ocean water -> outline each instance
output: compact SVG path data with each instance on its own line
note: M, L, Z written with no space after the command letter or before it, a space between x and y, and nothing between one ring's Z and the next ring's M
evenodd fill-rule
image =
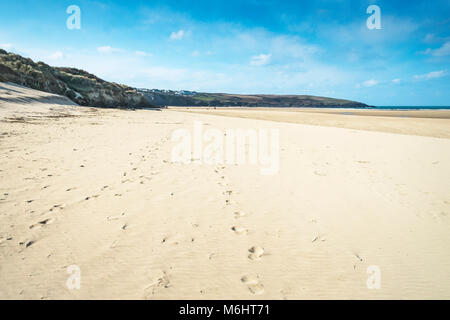
M381 110L450 110L450 106L385 106L363 107L358 107L336 106L299 106L295 107L289 106L290 107L283 106L273 107L275 106L271 106L266 108L293 108L293 109L300 108L322 108L345 109L352 109L359 110L363 109L372 110L376 109ZM265 108L264 106L261 106L261 108ZM215 107L211 107L209 108L213 108Z
M375 109L379 109L396 110L449 110L450 108L450 106L376 106Z

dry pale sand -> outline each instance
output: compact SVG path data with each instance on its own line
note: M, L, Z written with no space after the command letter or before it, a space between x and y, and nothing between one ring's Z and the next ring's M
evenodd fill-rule
M337 127L373 131L385 132L445 138L450 138L450 110L383 110L365 109L359 110L353 109L319 108L285 108L281 109L269 108L198 108L172 107L173 110L193 112L203 114L212 114L226 116L284 122L313 125Z
M131 111L96 109L56 105L61 99L23 88L0 84L0 298L5 299L188 299L336 299L427 298L450 299L450 139L231 117L166 110L160 111ZM260 175L259 167L252 165L216 165L176 164L171 162L172 132L180 127L191 130L195 120L202 120L206 127L224 130L230 128L276 128L280 130L280 173L269 176ZM81 271L81 288L71 290L67 289L67 266L78 265ZM367 267L377 265L381 272L381 289L367 289ZM272 111L260 111L263 117L270 118ZM371 116L357 118L370 123Z

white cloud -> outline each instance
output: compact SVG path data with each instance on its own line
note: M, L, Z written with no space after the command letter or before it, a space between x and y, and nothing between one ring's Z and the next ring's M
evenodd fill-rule
M191 53L191 54L193 57L197 57L200 56L200 52L196 50Z
M432 50L432 55L437 56L446 56L450 55L450 41L449 41L445 43L444 42L443 46L435 50Z
M142 51L135 51L135 54L139 56L145 57L148 56L152 56L152 54Z
M53 60L55 60L63 58L63 53L60 51L56 51L56 52L50 55L49 58Z
M422 54L426 54L431 55L436 57L449 56L450 54L450 41L446 41L440 48L434 49L428 48L425 50L418 53Z
M450 37L439 37L434 34L427 34L423 41L427 43L433 44L431 43L437 43L441 42L448 41L450 40Z
M432 52L433 50L429 48L427 48L427 49L423 51L420 51L417 53L422 54L432 54Z
M420 75L416 75L415 74L414 79L421 80L428 80L433 79L440 78L446 75L446 71L444 70L438 70L440 71L435 71L427 73L427 74Z
M106 53L106 54L118 52L120 51L120 49L111 47L112 46L101 46L97 48L97 51L101 53Z
M262 54L255 56L251 57L250 64L254 66L262 66L268 64L270 61L272 54Z
M392 82L393 83L397 84L401 82L401 79L395 78L397 79L393 79Z
M363 85L367 87L371 87L377 85L379 82L377 80L371 79L366 81L365 82L364 80Z
M185 31L184 30L180 30L176 32L172 32L170 36L170 40L180 40L184 37L185 33Z
M6 43L4 44L0 44L0 48L6 50L10 50L12 48L12 44Z

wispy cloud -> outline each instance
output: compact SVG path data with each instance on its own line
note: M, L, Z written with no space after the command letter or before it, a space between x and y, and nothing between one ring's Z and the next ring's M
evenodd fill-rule
M120 52L121 50L117 48L114 48L110 46L101 46L97 48L97 51L100 53L108 54L113 53Z
M363 85L366 87L371 87L376 85L379 84L379 81L372 79L369 80L365 81L364 80Z
M424 52L430 54L437 57L448 56L450 55L450 41L447 41L439 48L432 50L433 49L428 49Z
M0 48L6 50L10 50L12 48L12 44L8 43L3 43L5 44L0 44Z
M143 57L152 56L152 54L144 51L135 51L135 53L138 57L139 56Z
M414 77L413 78L417 80L428 80L433 79L440 78L446 75L446 71L444 70L438 70L440 71L435 71L420 75L414 75Z
M49 56L49 59L55 60L60 59L62 59L64 55L63 54L61 51L57 51L53 53Z
M176 32L172 32L170 36L170 40L180 40L185 36L185 32L184 30L180 30Z
M440 37L435 35L435 34L430 33L426 35L423 41L426 43L432 44L433 43L437 43L441 42L448 41L450 40L450 37Z
M254 66L262 66L267 64L270 62L272 55L273 54L262 54L255 56L251 57L250 64Z

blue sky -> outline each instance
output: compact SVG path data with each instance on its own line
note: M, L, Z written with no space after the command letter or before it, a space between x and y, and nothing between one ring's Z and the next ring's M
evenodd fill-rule
M84 1L27 0L15 1L0 0L0 47L55 66L70 66L84 69L107 80L138 87L237 93L309 94L351 99L374 105L450 105L450 0L416 1L356 1L328 0L306 1L238 0L218 1L212 0ZM81 30L70 30L66 27L67 9L72 4L81 8ZM368 5L377 4L381 10L381 29L369 30L366 25Z

